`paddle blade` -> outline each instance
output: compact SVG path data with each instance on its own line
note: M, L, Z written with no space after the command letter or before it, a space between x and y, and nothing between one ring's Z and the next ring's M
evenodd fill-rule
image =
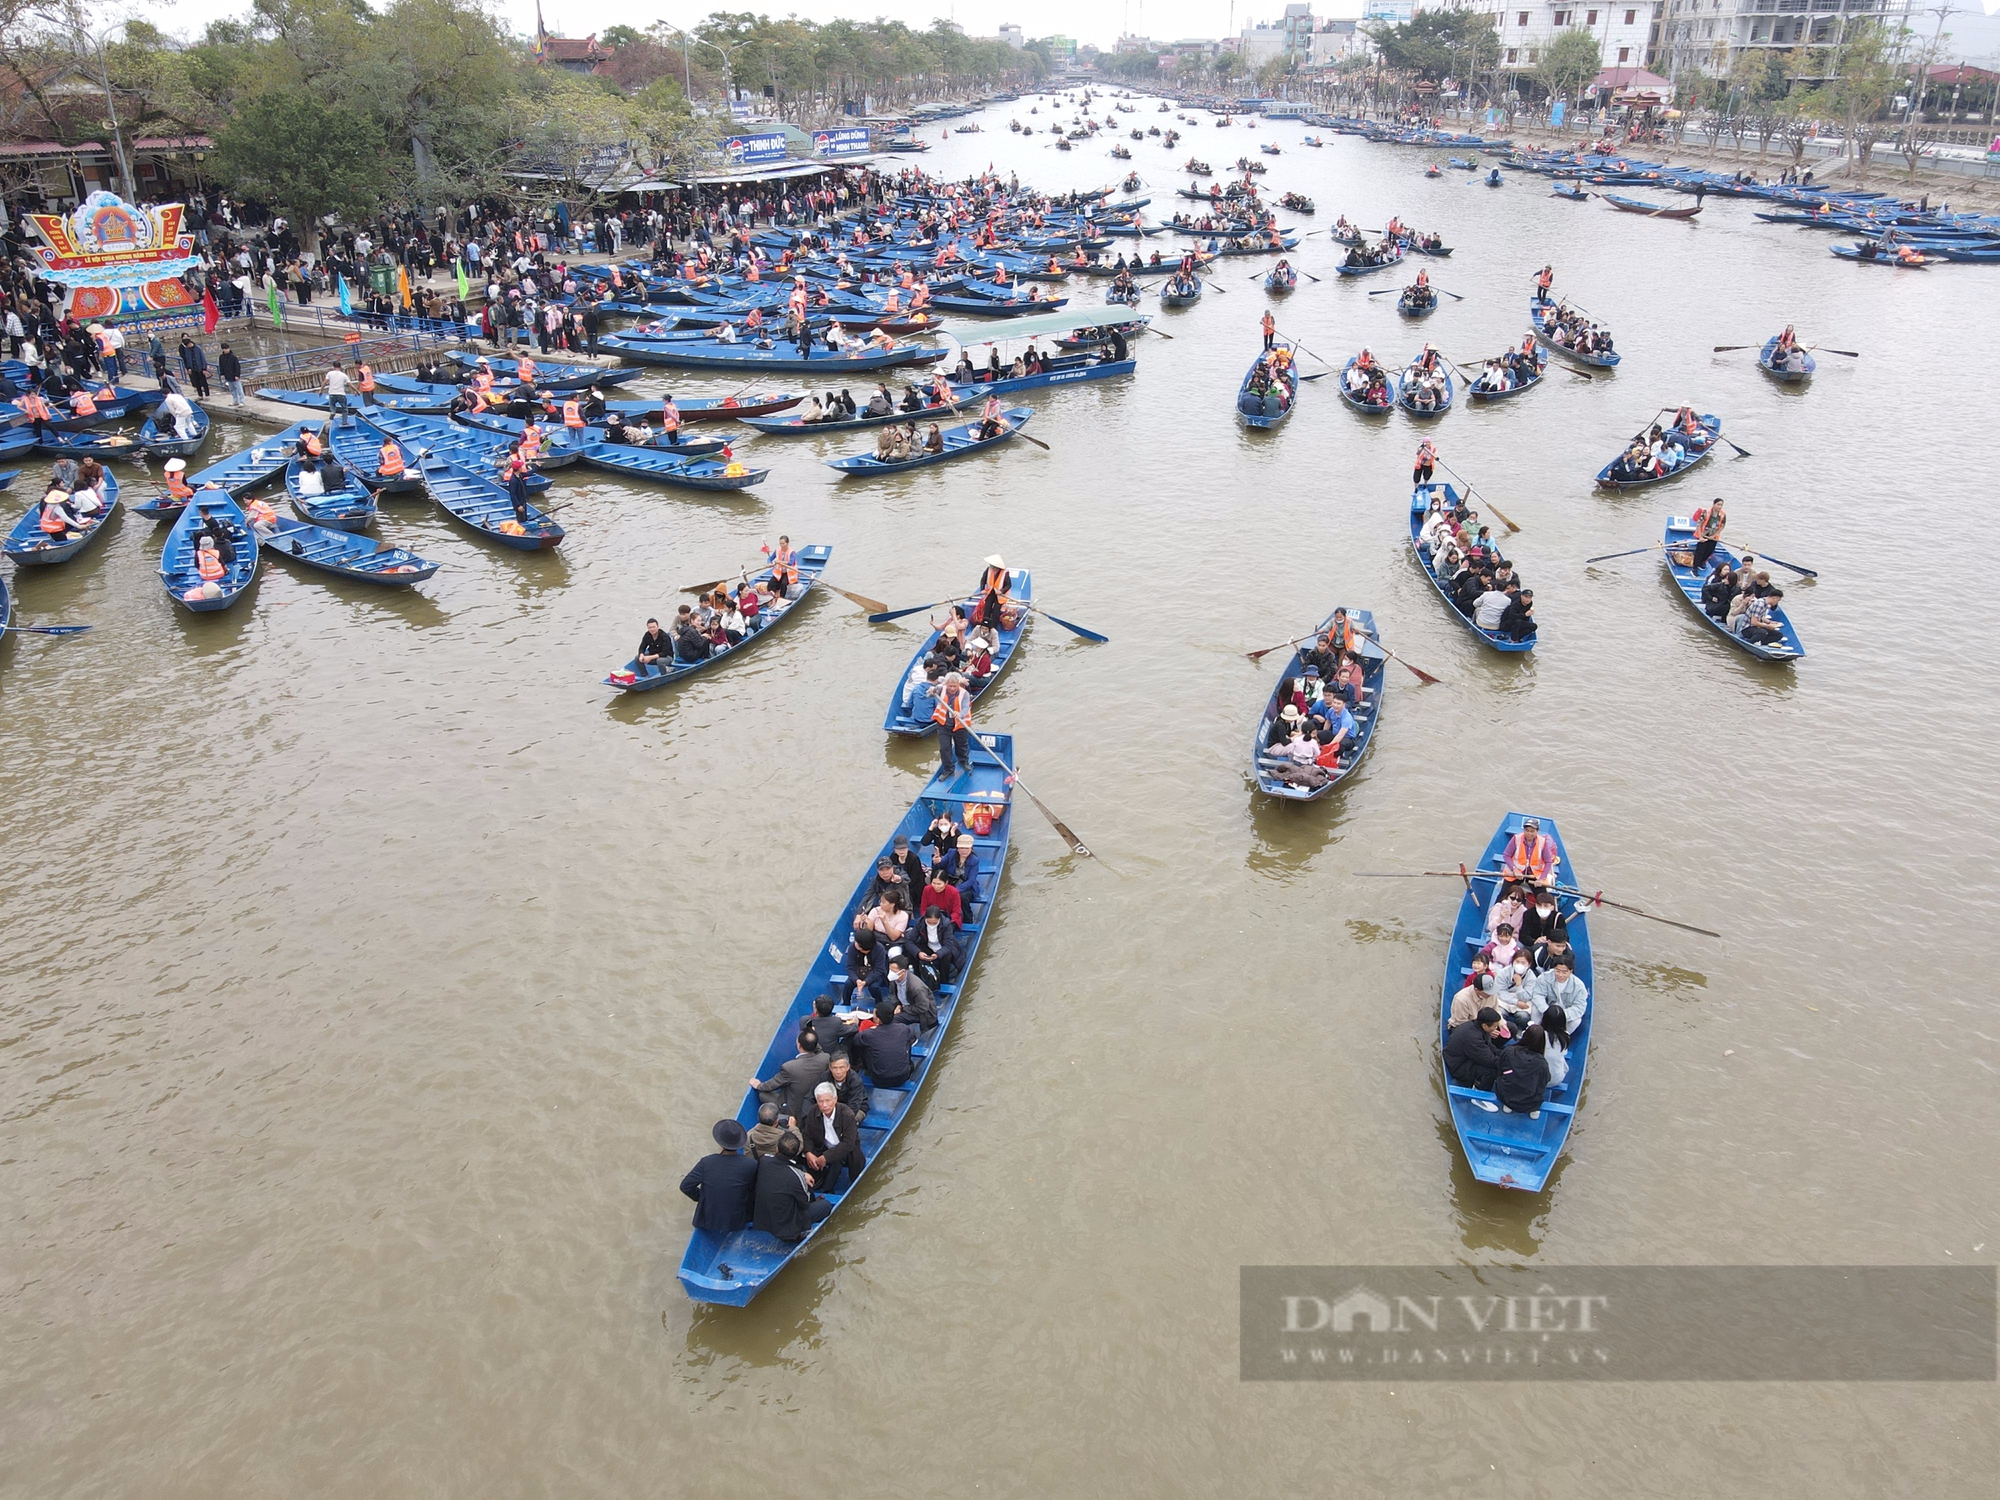
M1855 358L1861 357L1860 352L1826 348L1820 346L1817 351L1846 357Z
M883 609L870 614L867 622L873 624L885 623L935 608L942 604L953 602L949 600L939 600L924 605L893 611Z
M1442 685L1440 679L1418 668L1391 652L1387 653L1404 666L1423 682L1430 685Z
M1734 352L1749 348L1762 346L1749 346L1714 346L1713 352Z
M1045 616L1058 625L1087 640L1102 643L1108 643L1108 637L1063 619L1037 606L1031 606L1035 613Z
M1074 853L1084 857L1094 857L1093 852L1077 835L1027 788L1021 784L1020 789L1043 815Z
M881 612L887 608L883 603L828 583L822 579L824 586L852 602L866 611Z
M1632 555L1636 555L1653 550L1663 544L1653 543L1645 547L1617 553L1597 556L1585 560L1585 565Z

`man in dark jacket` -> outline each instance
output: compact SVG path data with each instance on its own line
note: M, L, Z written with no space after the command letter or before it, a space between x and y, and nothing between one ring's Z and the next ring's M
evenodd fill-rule
M751 1086L765 1101L780 1105L782 1113L793 1118L803 1118L813 1089L827 1078L829 1057L819 1049L816 1035L810 1031L802 1031L797 1041L798 1054L782 1065L769 1080L751 1079Z
M680 1190L697 1203L692 1227L726 1235L748 1226L751 1217L759 1164L741 1152L747 1133L735 1119L716 1122L711 1134L722 1150L701 1158L681 1181Z
M895 1006L897 1019L918 1027L920 1032L929 1032L938 1025L938 1011L934 994L903 956L889 960L883 995Z
M241 361L229 344L224 343L221 347L217 363L218 374L227 384L231 392L231 406L241 407L244 401Z
M788 1131L780 1141L778 1153L760 1160L754 1192L754 1221L757 1228L786 1243L795 1243L831 1212L831 1204L809 1192L808 1177L800 1163L801 1143L799 1136Z
M869 1092L846 1051L841 1049L831 1056L828 1082L835 1087L838 1102L852 1111L858 1123L865 1120L869 1107Z
M1445 1046L1444 1059L1448 1074L1453 1081L1463 1086L1484 1091L1492 1091L1501 1063L1501 1020L1498 1010L1484 1006L1473 1021L1462 1024L1450 1032ZM1492 1111L1498 1107L1483 1100L1473 1100L1479 1107Z
M179 352L184 371L200 398L207 399L210 393L208 377L208 361L205 351L188 336L183 334L179 347Z
M817 1190L826 1193L840 1190L842 1169L848 1171L847 1186L857 1180L865 1164L859 1141L859 1124L851 1109L839 1103L837 1087L830 1081L817 1086L812 1104L802 1121L804 1160L814 1177Z
M884 999L876 1008L877 1025L855 1035L852 1045L872 1086L896 1089L907 1082L914 1071L911 1049L920 1038L916 1028L895 1018L894 1002Z

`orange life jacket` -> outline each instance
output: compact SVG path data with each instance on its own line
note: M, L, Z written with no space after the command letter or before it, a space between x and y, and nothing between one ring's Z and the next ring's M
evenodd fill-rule
M972 729L971 696L965 688L947 686L940 693L932 717L934 723L952 732Z
M1515 836L1508 846L1503 864L1509 868L1521 871L1534 880L1545 882L1552 876L1555 863L1555 847L1553 841L1540 833L1530 836L1523 833Z
M581 429L585 426L580 403L573 399L567 399L562 406L562 414L564 426L570 429Z
M377 387L372 369L363 361L357 368L357 385L359 390L366 393L372 393Z
M1720 506L1712 511L1705 507L1697 509L1691 519L1691 529L1698 540L1713 540L1719 537L1726 523L1726 514Z
M52 413L45 399L37 392L32 390L19 397L17 404L22 412L31 419L46 421L52 419Z
M52 536L62 536L68 531L68 522L60 515L56 506L44 504L39 524L42 531Z
M518 378L525 382L532 381L537 369L532 360L524 355L517 363L516 370Z
M254 524L275 524L277 517L275 509L267 499L261 497L252 501L248 507L247 514L250 521Z
M318 433L308 431L305 435L305 446L307 454L315 458L320 457L324 451Z
M678 431L682 424L681 416L672 401L663 402L662 425L664 431L670 433Z
M979 590L981 595L996 591L1004 597L1011 593L1011 573L1004 568L988 566L985 570Z
M490 393L494 384L494 379L490 371L482 369L475 374L474 379L475 389L482 393Z
M178 474L169 474L166 480L168 494L177 499L184 501L192 498L195 492L193 488Z
M95 401L87 391L80 389L70 397L70 404L75 415L82 417L97 415L97 406Z
M213 549L198 549L196 558L199 575L205 582L218 580L223 577L225 569L218 552Z
M1357 637L1351 617L1327 628L1325 633L1329 638L1332 646L1337 650L1354 651Z
M383 477L397 477L405 472L405 461L399 445L392 440L385 440L381 447L378 459L378 474Z

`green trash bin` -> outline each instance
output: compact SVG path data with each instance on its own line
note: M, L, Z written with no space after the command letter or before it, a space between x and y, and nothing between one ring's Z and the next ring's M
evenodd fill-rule
M395 291L395 267L391 263L377 262L368 267L368 279L370 287L376 294L393 295Z

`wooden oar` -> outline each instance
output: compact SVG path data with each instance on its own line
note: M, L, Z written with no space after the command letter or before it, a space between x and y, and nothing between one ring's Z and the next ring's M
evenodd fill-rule
M1315 638L1311 633L1307 636L1298 637L1271 647L1245 653L1248 660L1257 661L1263 657L1275 651L1295 646L1303 641Z
M1718 433L1716 438L1732 448L1741 457L1755 456L1745 449Z
M1095 858L1093 851L1029 789L1016 771L1010 769L1008 773L1008 784L1019 788L1044 816L1059 835L1069 846L1073 852L1087 858ZM974 734L980 744L998 759L998 752L990 739Z
M1775 564L1803 577L1815 579L1820 575L1815 571L1792 564L1754 547L1745 547L1746 552L1764 560Z
M818 581L825 587L854 603L865 611L880 612L883 607L881 602L844 589L832 584L822 578Z
M1108 637L1058 617L1031 602L1017 601L1035 613L1046 617L1056 624L1086 639L1101 643L1108 643Z
M1382 295L1399 294L1405 289L1393 287L1389 287L1375 291L1371 291L1365 295L1372 297Z
M32 633L60 637L79 635L94 629L94 625L36 625L16 624L3 627L5 632Z
M1760 349L1764 346L1760 345L1714 346L1713 352L1733 352L1751 348Z
M1453 297L1456 300L1462 301L1467 299L1459 294L1449 292L1441 287L1433 287L1432 289L1445 295Z
M1507 526L1510 534L1519 532L1521 528L1504 514L1487 496L1479 495L1470 482L1465 480L1440 459L1436 465L1464 484L1467 497L1478 496L1481 503Z
M1573 887L1554 885L1552 889L1594 906L1609 907L1710 937L1721 938L1721 934L1707 929L1656 916L1635 907L1603 898L1601 892L1587 893ZM1361 878L1448 878L1465 880L1480 879L1492 880L1504 878L1501 872L1478 871L1468 872L1462 867L1452 871L1398 872L1354 872Z
M869 616L868 623L875 624L886 623L947 604L962 602L961 597L955 596L951 598L932 602L925 605L891 611L879 608Z
M1857 358L1861 357L1860 352L1834 349L1819 345L1810 346L1809 352L1817 351L1846 357Z
M1668 545L1665 541L1656 541L1644 547L1616 553L1597 556L1585 560L1585 565L1660 549Z
M1387 656L1403 665L1424 683L1431 685L1442 685L1440 679L1416 667L1379 642L1367 637L1362 637Z
M1653 921L1710 937L1719 939L1723 936L1718 932L1666 918L1662 918L1630 905L1609 900L1603 897L1601 892L1588 893L1573 887L1557 885L1552 888L1561 893L1570 895L1597 907L1611 907Z

